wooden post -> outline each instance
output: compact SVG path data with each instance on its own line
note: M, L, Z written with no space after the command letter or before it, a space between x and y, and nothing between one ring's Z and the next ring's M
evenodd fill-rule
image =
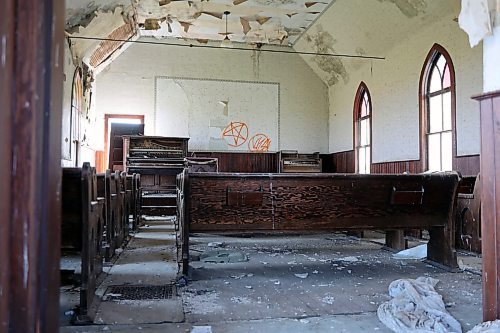
M58 332L60 212L60 194L61 172L60 163L64 33L64 2L53 0L1 0L0 10L3 14L0 24L0 97L1 102L0 123L0 165L2 172L2 181L0 187L0 283L0 332Z
M0 170L3 170L0 185L0 284L0 332L7 332L9 325L9 305L10 283L9 265L10 251L10 223L8 217L10 213L10 172L5 172L11 168L11 114L7 111L11 109L11 92L10 87L13 68L14 36L14 7L12 1L0 1L0 12L3 13L0 23L0 101L1 105L0 116Z
M498 279L500 271L500 194L496 192L500 187L500 91L484 94L474 98L480 101L481 147L481 225L482 231L483 291L483 321L489 321L500 318L500 280Z

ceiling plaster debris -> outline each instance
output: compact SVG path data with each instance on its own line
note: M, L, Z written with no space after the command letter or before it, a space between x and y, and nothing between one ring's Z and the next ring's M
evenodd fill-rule
M349 81L349 75L342 61L336 57L329 57L319 55L313 56L312 60L327 76L327 85L332 86L338 83L341 78L345 84ZM334 48L336 41L331 34L326 31L324 31L322 26L319 23L316 28L317 32L313 34L306 34L305 39L312 49L318 53L331 53L335 54L337 53Z
M81 28L89 26L95 21L102 21L105 17L98 17L105 13L114 13L117 8L121 8L124 22L133 21L141 36L151 36L159 38L171 37L204 41L213 40L221 40L225 37L224 32L224 12L229 10L228 23L229 38L234 42L285 45L292 44L334 0L311 1L301 0L128 0L101 0L88 3L82 0L67 0L66 25L66 31L71 34L79 31L78 35L83 36ZM108 29L108 35L112 31Z

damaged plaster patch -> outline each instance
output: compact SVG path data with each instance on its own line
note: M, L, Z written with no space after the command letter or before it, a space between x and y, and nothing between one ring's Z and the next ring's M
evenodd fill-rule
M127 9L124 13L124 16L129 16L125 12L132 8L130 0L117 0L113 1L107 1L103 4L102 1L91 1L84 7L80 7L76 5L71 4L71 2L67 5L66 14L65 30L69 33L74 33L74 30L80 26L85 27L97 16L97 12L114 12L118 6L119 7Z
M339 58L330 56L314 56L312 59L318 66L322 70L328 75L327 82L329 86L333 86L339 82L341 78L345 84L350 80L346 69L343 63ZM306 34L305 39L313 48L315 52L322 53L337 54L334 48L336 41L331 34L326 31L324 31L322 25L318 24L316 33L312 34Z
M297 2L294 0L256 0L256 2L265 5L281 5L294 4Z
M404 15L409 18L415 17L420 14L424 12L427 5L425 0L377 0L380 2L389 2L395 4Z

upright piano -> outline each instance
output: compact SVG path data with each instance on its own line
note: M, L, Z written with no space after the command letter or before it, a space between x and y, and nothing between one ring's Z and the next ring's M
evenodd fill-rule
M124 169L130 174L137 173L141 175L142 201L142 213L149 215L176 215L176 176L184 171L184 160L187 155L189 138L152 136L123 136L124 150Z

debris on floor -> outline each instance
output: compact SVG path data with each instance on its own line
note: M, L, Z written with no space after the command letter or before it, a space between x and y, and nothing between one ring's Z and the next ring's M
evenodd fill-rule
M500 332L500 320L495 320L497 321L491 321L480 324L476 326L471 330L467 333L496 333Z
M389 286L389 294L393 299L383 303L378 307L377 313L379 320L396 333L413 332L426 333L424 332L458 333L462 332L460 323L447 312L441 295L436 292L434 288L439 280L429 277L420 277L415 280L411 279L399 279L392 282Z
M417 246L398 252L392 256L396 259L425 259L427 256L427 244L423 244L421 245Z
M230 263L243 262L248 261L248 257L242 252L234 250L210 250L200 255L200 261L207 263Z

